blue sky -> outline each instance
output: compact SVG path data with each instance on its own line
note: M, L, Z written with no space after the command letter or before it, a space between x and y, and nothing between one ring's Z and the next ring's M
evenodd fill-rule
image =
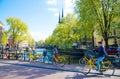
M73 9L74 3L73 5L74 1L73 3L74 0L0 0L0 21L2 21L4 23L6 31L9 27L6 22L6 19L9 17L14 17L19 18L28 25L29 31L34 39L37 41L43 39L41 40L45 40L49 35L51 35L58 22L58 18L59 12L62 8L63 5L64 9L64 15L68 14L69 13L73 13Z

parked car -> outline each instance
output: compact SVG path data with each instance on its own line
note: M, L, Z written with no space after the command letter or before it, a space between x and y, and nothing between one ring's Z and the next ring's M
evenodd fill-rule
M109 55L113 55L117 53L118 52L117 48L111 47L112 48L107 48L105 49L106 51ZM98 48L96 46L95 51L98 52Z
M106 52L109 54L116 54L118 52L117 48L109 48L105 50L107 51Z

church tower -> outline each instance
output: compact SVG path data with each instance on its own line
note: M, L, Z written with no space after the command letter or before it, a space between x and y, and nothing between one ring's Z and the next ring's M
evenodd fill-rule
M62 12L60 13L59 11L59 17L58 22L59 24L62 23L62 19L64 16L64 11L62 7Z
M64 16L64 11L62 7L62 19Z
M59 13L59 18L58 23L60 24L61 23L61 19L60 12Z

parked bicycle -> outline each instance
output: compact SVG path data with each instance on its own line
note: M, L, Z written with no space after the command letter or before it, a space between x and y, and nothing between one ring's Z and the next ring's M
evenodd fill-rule
M35 53L36 54L29 53L28 56L29 60L32 61L37 61L35 60L39 59L40 55L41 54Z

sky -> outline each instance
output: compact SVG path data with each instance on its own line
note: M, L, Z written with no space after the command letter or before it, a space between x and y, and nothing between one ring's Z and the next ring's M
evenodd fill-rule
M37 41L41 40L45 40L47 37L51 35L53 31L56 27L58 23L58 21L59 11L61 14L62 8L63 6L64 10L64 16L65 16L70 13L74 13L73 6L74 8L74 1L76 0L0 0L0 21L2 21L6 30L10 29L9 28L9 27L6 22L6 19L10 17L20 18L22 21L28 25L29 31L33 38Z

